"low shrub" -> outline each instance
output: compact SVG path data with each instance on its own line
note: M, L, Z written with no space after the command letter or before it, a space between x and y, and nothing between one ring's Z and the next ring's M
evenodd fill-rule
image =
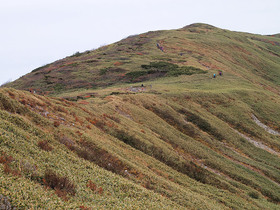
M133 80L141 76L147 75L149 73L146 71L135 71L127 73L124 75L126 76L131 80Z
M169 71L167 75L169 76L173 76L188 75L199 74L203 74L207 73L207 72L201 69L193 67L194 66L184 66L182 67L181 67L171 71Z
M56 120L56 122L55 120L53 124L54 126L55 127L59 127L60 123L60 122Z
M9 164L15 159L11 156L9 156L4 153L1 157L0 155L0 163L5 164Z
M152 62L148 65L141 65L142 68L146 69L148 74L152 74L158 72L166 73L166 76L173 76L186 75L199 74L203 73L207 73L207 72L201 69L191 66L181 66L181 67L175 64L170 63L161 61L159 62Z
M120 175L125 176L127 175L123 172L129 167L126 165L120 160L116 157L111 154L107 151L103 149L98 147L92 142L90 142L86 140L80 139L82 140L78 143L81 147L82 148L77 147L73 147L79 157L83 158L92 162L105 169Z
M104 75L108 72L110 68L103 68L99 70L99 74L100 76Z
M199 166L198 166L191 162L183 161L178 157L172 158L167 154L160 148L153 145L147 145L135 137L128 134L124 131L118 130L111 134L114 136L125 143L153 157L174 169L180 172L185 174L190 177L195 179L203 183L212 183L211 179L216 180L211 177L209 172Z
M26 111L22 105L17 103L17 102L13 100L5 95L1 93L0 94L0 109L5 110L11 113L16 113L21 114L25 112Z
M59 189L57 187L55 190L55 194L63 200L66 201L70 200L69 199L67 196L67 192Z
M128 171L129 167L118 158L114 156L107 151L101 148L100 148L92 142L86 139L82 138L80 140L76 145L70 138L65 136L61 137L57 136L58 141L66 146L72 151L76 152L79 157L92 162L105 169L112 172L123 176L128 176L125 172L126 168Z
M166 72L174 70L180 67L178 65L166 62L161 61L159 62L152 62L148 65L141 65L142 68L145 69L149 70L162 71Z
M38 146L42 149L46 151L52 151L53 150L52 146L50 146L47 140L42 140L38 142Z
M87 184L87 187L91 189L94 193L97 193L101 195L102 193L103 195L103 188L101 187L98 188L90 179Z
M129 80L135 82L135 81L139 82L142 81L156 77L172 76L187 75L198 74L207 73L207 72L201 69L193 67L194 66L181 66L181 67L175 64L170 63L162 61L158 62L152 62L148 65L141 65L141 67L146 70L138 71L136 71L130 72L124 75L129 79Z
M256 191L252 191L247 194L252 198L257 199L259 198L259 193L255 192Z
M178 130L186 135L190 136L190 137L194 138L198 137L198 135L193 126L185 123L180 122L175 116L166 111L159 109L156 107L154 107L146 106L146 108L153 112L158 116L165 121L170 125L174 127Z
M106 130L106 122L103 121L105 120L95 118L91 119L92 118L86 118L87 121L93 125L94 125L104 131Z
M71 195L75 195L76 191L76 186L70 181L68 177L64 176L60 176L50 169L48 169L45 171L44 178L44 184L49 187L56 190L64 192Z
M3 154L0 158L0 163L4 165L4 169L3 170L5 174L11 174L15 176L21 176L21 172L20 171L16 169L12 169L11 164L14 160L15 159L11 156L9 156L4 153Z
M250 128L244 123L242 122L238 122L230 118L230 116L228 116L222 113L217 113L216 116L222 120L226 122L235 127L238 131L242 131L252 136L258 137L258 134Z
M87 187L91 189L91 190L95 192L97 188L97 187L90 179L87 184Z
M261 192L263 195L268 197L271 202L278 203L280 202L280 196L278 192L278 195L274 193L270 190L262 188L261 191Z
M186 110L186 109L182 109L178 111L186 116L186 120L190 122L191 122L197 126L202 130L213 136L219 140L221 140L225 139L223 135L219 133L217 129L211 126L207 121L200 117L200 116Z

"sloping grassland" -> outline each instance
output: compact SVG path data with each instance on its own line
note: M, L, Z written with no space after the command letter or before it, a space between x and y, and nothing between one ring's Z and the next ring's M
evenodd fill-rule
M23 208L33 208L46 206L68 208L88 207L95 208L137 208L141 207L154 208L240 208L245 209L276 208L280 198L279 153L279 137L268 133L253 121L251 114L255 115L264 122L279 131L279 115L267 116L267 111L279 109L279 97L264 90L258 91L251 90L243 91L234 90L212 91L207 92L194 90L178 92L185 89L184 85L179 86L176 80L176 93L164 93L164 89L171 90L174 84L163 84L168 81L161 80L149 92L133 93L118 87L101 91L96 97L83 99L73 102L57 98L50 98L12 89L1 89L1 160L1 194L9 196L12 205ZM241 136L236 131L248 136L272 149L276 154L257 147ZM256 101L265 99L266 103L259 107Z
M2 204L19 208L82 209L110 208L129 209L135 208L162 209L278 209L280 200L280 135L280 98L279 94L280 72L280 39L275 36L265 36L227 31L203 24L194 24L178 30L151 32L131 37L93 51L79 53L35 70L7 86L30 91L7 88L0 88L0 196ZM274 133L267 132L259 123L269 127ZM214 72L218 77L213 78Z

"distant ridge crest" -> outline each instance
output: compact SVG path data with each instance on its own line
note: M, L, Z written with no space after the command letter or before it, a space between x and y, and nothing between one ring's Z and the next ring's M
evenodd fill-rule
M191 24L183 27L182 29L199 28L206 29L216 29L216 27L208 24L202 23L193 23L195 24Z

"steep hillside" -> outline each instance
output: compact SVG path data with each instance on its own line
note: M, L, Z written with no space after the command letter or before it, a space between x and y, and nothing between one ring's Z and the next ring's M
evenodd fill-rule
M11 204L20 208L51 207L75 208L82 207L101 208L105 207L134 208L140 207L153 208L231 208L246 209L277 208L280 199L279 136L268 133L254 122L251 113L271 126L279 122L279 115L262 117L268 109L279 109L280 99L274 95L266 95L265 90L255 91L248 87L247 91L230 90L225 88L221 91L211 90L207 93L194 89L185 94L183 85L173 93L174 83L163 85L163 81L148 92L133 94L129 92L115 95L120 88L101 90L95 98L88 98L74 103L62 99L45 97L11 89L1 89L1 126L1 152L0 164L1 187L0 195L9 196ZM66 177L72 185L67 182L64 187L59 188L49 170L61 177ZM268 99L264 107L259 107L257 111L249 107L258 106L264 98ZM254 144L248 140L249 137L258 144ZM165 89L171 90L167 94Z
M151 32L137 36L130 37L119 42L93 51L74 55L38 69L9 85L19 89L32 89L36 92L4 88L0 90L0 204L24 208L104 209L102 208L138 209L279 209L280 197L280 111L280 102L279 89L280 85L279 38L227 31L203 24L194 24L178 30ZM39 93L51 93L53 97L37 94Z

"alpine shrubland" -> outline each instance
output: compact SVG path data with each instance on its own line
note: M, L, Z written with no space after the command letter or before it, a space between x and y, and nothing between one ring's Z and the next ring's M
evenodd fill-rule
M280 98L279 94L280 76L280 39L276 36L265 36L224 30L205 24L195 24L176 30L150 32L130 37L113 44L91 51L76 54L39 68L0 89L0 199L0 204L18 208L35 208L96 209L111 208L128 209L137 208L160 209L278 209L280 200L280 136L276 133L280 131ZM276 132L271 134L257 123L256 119ZM218 77L213 78L214 72Z

